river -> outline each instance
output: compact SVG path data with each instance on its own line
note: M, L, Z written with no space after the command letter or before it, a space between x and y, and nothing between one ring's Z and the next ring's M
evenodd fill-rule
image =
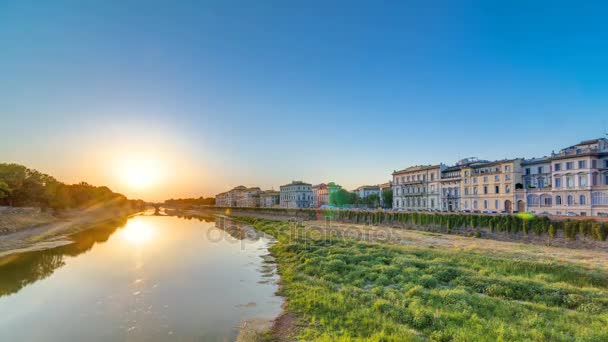
M130 218L124 224L102 225L73 236L74 243L53 249L11 255L0 259L0 341L234 341L243 322L253 319L271 320L280 314L282 301L276 294L278 277L268 250L274 240L252 230L242 230L232 221L221 219L201 219L143 215Z

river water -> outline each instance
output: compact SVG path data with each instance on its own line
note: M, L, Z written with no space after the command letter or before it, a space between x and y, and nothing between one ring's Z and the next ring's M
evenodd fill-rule
M280 313L282 301L275 295L278 279L267 249L273 243L271 239L250 229L244 232L233 221L162 216L135 216L126 221L98 226L73 236L74 243L49 250L23 253L0 258L0 341L234 341L239 333L238 327L250 319L272 320Z

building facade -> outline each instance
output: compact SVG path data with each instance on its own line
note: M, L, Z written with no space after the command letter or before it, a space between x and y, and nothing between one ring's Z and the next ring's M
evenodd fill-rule
M259 187L253 187L251 188L242 189L242 190L238 192L236 203L236 207L260 207L260 195L262 191Z
M489 162L475 162L462 167L461 170L461 194L460 207L465 211L493 213L504 212L511 213L515 211L525 211L525 200L521 198L516 198L516 187L522 188L522 169L521 165L522 159L512 159Z
M280 208L311 208L313 204L313 198L312 185L301 181L293 181L292 183L280 186Z
M237 207L238 205L237 201L239 198L241 191L248 189L243 186L238 186L228 191L216 195L216 202L215 206L224 207Z
M375 194L379 196L381 195L380 187L377 185L365 185L357 188L352 192L356 193L360 198L365 198L369 196L370 195Z
M260 195L260 206L266 208L271 208L278 207L280 203L280 195L279 191L271 190L266 190L268 191L263 191Z
M399 210L441 210L440 193L440 185L441 171L446 167L442 164L438 165L426 165L409 167L403 170L393 172L393 178L392 182L393 192L393 208Z

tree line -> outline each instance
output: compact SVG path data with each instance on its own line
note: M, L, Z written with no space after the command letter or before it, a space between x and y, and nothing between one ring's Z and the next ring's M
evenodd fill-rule
M374 193L362 198L357 193L348 191L344 189L339 189L331 193L329 197L329 205L342 208L345 207L357 207L376 208L380 207L381 199L381 195L383 205L386 209L392 207L392 191L388 190L384 190L380 195Z
M165 205L172 206L183 206L204 205L215 205L215 198L211 197L207 198L201 197L197 198L174 199L165 200L164 203Z
M84 182L73 184L66 184L57 180L53 177L22 165L11 163L0 163L0 205L21 207L26 206L33 206L45 209L49 208L57 210L76 208L86 208L97 205L131 206L135 208L143 208L146 203L141 200L130 200L120 193L115 193L105 186L94 186Z

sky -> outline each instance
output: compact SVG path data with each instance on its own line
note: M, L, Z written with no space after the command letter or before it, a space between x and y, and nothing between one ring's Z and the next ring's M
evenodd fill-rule
M608 4L604 1L234 1L57 1L0 0L0 162L18 162L70 183L82 181L107 186L130 197L156 201L170 198L210 196L238 185L275 189L295 179L315 183L334 181L348 188L388 181L395 170L418 164L453 163L466 156L490 159L542 156L580 141L603 136L608 123ZM135 163L155 172L155 178L146 187L132 187L124 170Z

